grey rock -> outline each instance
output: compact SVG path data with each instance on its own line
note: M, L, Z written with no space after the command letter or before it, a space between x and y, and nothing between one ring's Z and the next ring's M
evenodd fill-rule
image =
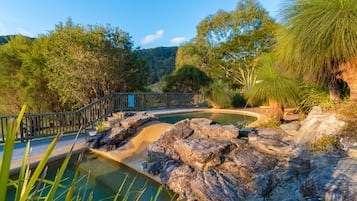
M176 168L172 170L166 184L170 189L179 195L179 199L195 200L195 196L192 191L191 182L194 178L194 170L187 165L183 165L181 166Z
M220 143L212 140L204 139L198 139L190 140L184 139L175 142L173 146L175 151L179 156L182 161L198 170L207 170L219 165L223 162L224 158L224 154L229 152L233 145L234 144L228 143Z
M357 137L354 135L344 135L340 140L340 148L345 151L346 151L350 148L353 147L357 147Z
M316 169L311 172L310 176L315 184L318 195L323 198L327 201L348 200L355 200L357 196L357 160L353 158L346 158L340 160L337 164L337 166L332 165L328 165L324 167Z
M159 161L154 161L156 162L146 163L145 167L147 168L145 168L149 174L156 175L157 175L161 172L163 167L161 162Z
M242 186L236 187L240 183L238 178L224 176L212 168L211 170L198 172L197 177L191 181L191 185L193 193L194 193L197 200L201 200L224 201L228 201L245 200L245 198L248 194L249 191Z
M236 127L232 125L228 125L224 126L216 124L214 125L202 125L200 128L201 136L206 136L207 138L219 140L223 141L227 141L231 140L236 139L239 137L239 129Z
M120 122L122 127L127 128L137 128L150 121L158 120L158 118L154 116L150 115L145 114L147 113L141 113L143 114L138 114L127 118L123 120Z
M104 144L112 145L117 144L126 139L129 137L133 136L136 132L136 129L132 128L126 129L128 128L118 127L114 127L116 128L112 128L108 133L101 141Z
M305 145L309 146L318 140L323 136L332 136L337 134L341 132L345 125L345 122L342 121L337 118L337 114L332 112L328 113L321 113L323 112L313 110L309 114L305 120L301 123L302 125L298 132L298 133L295 137L294 141L296 144Z

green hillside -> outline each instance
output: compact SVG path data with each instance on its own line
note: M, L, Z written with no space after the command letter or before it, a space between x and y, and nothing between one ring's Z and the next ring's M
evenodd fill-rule
M158 48L145 49L139 50L139 56L146 61L148 67L149 75L150 73L149 83L152 84L158 82L162 77L171 73L175 68L175 64L177 49L179 48L175 47L156 47Z
M0 45L5 44L10 41L10 40L16 36L17 35L8 35L4 36L0 36ZM28 37L29 39L34 40L35 38Z

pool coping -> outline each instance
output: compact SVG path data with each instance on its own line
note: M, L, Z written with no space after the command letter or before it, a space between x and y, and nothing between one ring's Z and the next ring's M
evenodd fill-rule
M56 161L65 157L70 150L74 142L75 144L73 150L73 155L81 152L89 151L85 141L85 136L83 135L79 138L77 142L75 143L75 135L71 136L64 136L60 138L50 156L48 162ZM33 141L30 146L30 151L27 164L31 168L36 167L42 159L49 145L53 138L48 138L46 139ZM27 143L25 142L23 143L15 144L11 163L10 168L10 175L15 175L20 171L22 163L22 157ZM3 153L1 150L1 155Z

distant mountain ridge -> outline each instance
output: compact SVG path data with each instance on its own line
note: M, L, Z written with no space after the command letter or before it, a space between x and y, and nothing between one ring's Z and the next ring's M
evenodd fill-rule
M152 84L157 82L161 80L161 78L173 72L175 68L176 56L178 48L178 47L174 46L176 47L160 47L147 49L143 49L138 51L141 58L145 60L148 67L149 75L150 73L149 83Z
M6 44L7 43L13 38L17 36L18 35L7 35L3 36L0 36L0 45ZM34 40L36 39L31 37L25 36L23 36L29 38L30 40Z

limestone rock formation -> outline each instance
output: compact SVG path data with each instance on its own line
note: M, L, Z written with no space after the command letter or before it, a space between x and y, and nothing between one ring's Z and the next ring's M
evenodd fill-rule
M179 122L162 134L160 138L149 146L147 151L148 155L153 161L144 163L143 167L149 172L160 176L162 183L166 185L183 199L190 201L199 200L262 200L354 200L357 194L357 159L342 152L335 154L320 152L316 153L308 151L294 141L289 140L282 129L246 129L241 132L232 126L222 126L207 119L192 119ZM293 137L301 140L298 142L306 143L305 139L294 132ZM292 129L299 129L301 126L294 125ZM340 127L343 123L338 123ZM244 136L244 140L239 138Z
M126 143L130 137L134 136L140 129L141 126L148 122L158 120L158 118L154 116L150 115L146 113L138 113L124 112L126 113L119 112L121 113L116 113L111 116L107 118L107 121L103 122L104 128L105 127L104 131L100 132L96 130L88 130L87 133L88 134L87 141L89 148L103 148L108 151L118 147Z
M346 124L337 118L337 114L332 112L330 113L323 113L321 107L315 106L304 121L301 123L301 127L298 131L298 135L296 135L294 140L296 144L304 144L309 145L315 142L323 136L329 136L340 133Z
M183 162L198 170L205 170L210 169L219 165L223 163L224 159L223 155L229 152L233 144L229 143L221 143L214 141L206 139L197 139L189 140L185 139L183 140L179 140L175 142L173 147L175 151Z

